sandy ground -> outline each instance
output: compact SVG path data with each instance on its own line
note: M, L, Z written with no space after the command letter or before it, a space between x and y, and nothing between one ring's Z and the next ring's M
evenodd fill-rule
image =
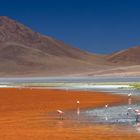
M69 109L75 109L77 105L75 104L78 99L80 102L80 108L92 107L103 106L108 103L108 104L112 104L127 103L127 97L123 96L107 94L94 92L90 92L90 94L84 91L72 91L58 90L36 89L11 89L1 88L0 91L0 140L49 140L47 139L54 140L66 140L64 139L71 140L95 140L93 139L100 140L102 139L107 140L117 140L128 139L126 140L133 139L139 139L140 134L136 132L129 132L129 128L124 126L109 125L89 124L80 124L76 122L65 120L59 120L57 115L55 119L48 115L51 112L56 111L56 109L68 110ZM121 130L127 130L122 132Z

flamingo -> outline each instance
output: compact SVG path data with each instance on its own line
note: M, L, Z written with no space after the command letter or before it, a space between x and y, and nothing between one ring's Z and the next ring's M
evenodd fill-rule
M105 106L105 113L107 110L109 105L107 103Z
M60 115L60 119L62 120L63 119L62 114L63 116L64 112L60 110L56 110L59 115Z
M80 102L81 101L77 100L77 115L81 114L80 113L80 111L79 106Z
M105 118L106 122L108 119L107 112L106 112L108 108L108 104L106 104L105 107Z
M107 105L106 103L105 108L108 108L108 104Z
M129 115L129 113L135 113L133 112L134 110L130 107L128 107L127 111L127 115Z
M133 111L132 113L134 113L136 117L136 122L138 122L138 119L140 115L140 109L137 109L133 110L130 106L128 109L128 112ZM128 116L128 113L127 114Z
M78 104L81 102L78 100L77 103Z
M106 104L105 107L105 112L108 108L108 104Z
M128 97L131 97L132 95L132 93L130 93L129 92Z
M136 109L135 111L134 109L136 116L136 122L138 122L138 119L140 115L140 109Z
M128 96L128 105L131 105L132 103L132 97L131 99L132 93L129 93Z
M131 106L130 108L129 106L128 111L132 110Z

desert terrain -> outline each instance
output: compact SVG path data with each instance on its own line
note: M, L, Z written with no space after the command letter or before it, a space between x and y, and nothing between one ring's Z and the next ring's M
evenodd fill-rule
M49 36L36 32L22 24L8 17L4 16L0 16L0 59L1 63L0 64L0 77L34 76L93 76L120 76L118 75L125 76L140 76L140 56L139 58L140 50L140 46L133 47L125 50L121 50L117 52L110 54L97 54L81 50Z

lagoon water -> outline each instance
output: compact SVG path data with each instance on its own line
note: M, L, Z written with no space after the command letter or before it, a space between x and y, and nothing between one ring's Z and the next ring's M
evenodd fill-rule
M0 80L0 83L11 83L11 82L15 83L19 82L17 83L24 83L22 82L27 83L53 83L51 82L57 83L55 82L59 83L63 83L61 82L68 83L78 83L82 82L83 84L83 82L87 83L96 82L140 82L140 77L96 77L98 76L94 77L72 77L68 76L70 77L16 77L18 78L12 77L8 78L8 77L6 78L2 78L1 76Z
M99 108L92 108L82 109L80 110L80 114L78 116L76 110L67 110L64 115L64 120L60 120L59 115L53 112L50 118L50 114L46 114L45 112L39 112L39 113L32 116L28 116L24 115L25 116L24 121L29 124L28 125L32 127L33 126L37 123L39 124L39 130L43 128L45 135L46 133L46 129L50 131L51 132L49 132L52 137L54 128L57 133L55 135L60 133L61 131L68 130L68 134L71 132L78 132L79 135L84 134L85 130L80 129L83 127L90 128L89 130L91 131L90 135L93 137L94 135L102 133L102 135L107 134L109 138L109 136L119 135L120 136L122 131L127 133L131 131L138 131L140 130L139 123L136 123L136 119L134 113L127 115L128 111L128 107L130 107L134 109L140 109L140 105L139 103L135 103L130 106L126 104L124 105L110 106L106 110L104 106ZM93 86L88 83L113 82L140 82L140 77L94 77L88 78L90 77L76 78L73 77L69 78L62 77L60 78L54 78L36 77L34 78L0 78L0 83L4 84L5 83L54 83L86 83L86 85L84 86L65 86L59 87L60 89L73 90L88 90L109 92L112 94L124 94L126 95L131 92L133 97L134 96L140 96L140 92L139 90L135 90L124 88L120 88L116 86ZM114 134L111 134L115 127L116 133L114 130ZM100 127L101 129L99 132L97 131ZM16 120L11 120L14 122ZM104 128L104 125L108 125L106 126ZM88 138L89 134L88 136L87 134L87 140ZM124 130L120 130L120 128L122 129ZM103 131L106 130L105 132Z

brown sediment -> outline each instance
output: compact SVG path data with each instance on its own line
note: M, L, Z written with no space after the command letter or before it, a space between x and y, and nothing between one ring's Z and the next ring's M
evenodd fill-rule
M45 139L56 140L63 140L67 139L72 140L91 140L98 139L96 140L106 139L113 139L111 140L118 139L139 139L138 134L134 133L128 134L130 133L121 133L119 129L115 126L95 125L73 126L73 122L66 122L66 120L62 121L56 120L43 120L45 116L41 116L41 114L46 113L52 111L56 111L56 109L66 110L71 109L76 109L76 101L79 100L80 102L80 108L93 107L103 106L106 104L110 104L127 103L127 97L125 96L116 95L98 92L89 91L90 93L86 91L69 91L61 90L39 89L27 89L5 88L1 88L0 91L0 140L41 140ZM70 127L64 127L68 123Z
M127 97L125 96L116 95L110 94L105 94L100 92L86 91L80 91L62 90L58 90L42 89L18 88L20 89L14 88L2 88L4 89L0 89L0 113L13 112L25 110L29 111L38 110L53 111L57 109L74 109L76 106L76 101L79 100L80 102L80 108L90 107L94 107L101 106L107 104L111 104L122 103L127 101ZM86 93L91 93L89 94Z

